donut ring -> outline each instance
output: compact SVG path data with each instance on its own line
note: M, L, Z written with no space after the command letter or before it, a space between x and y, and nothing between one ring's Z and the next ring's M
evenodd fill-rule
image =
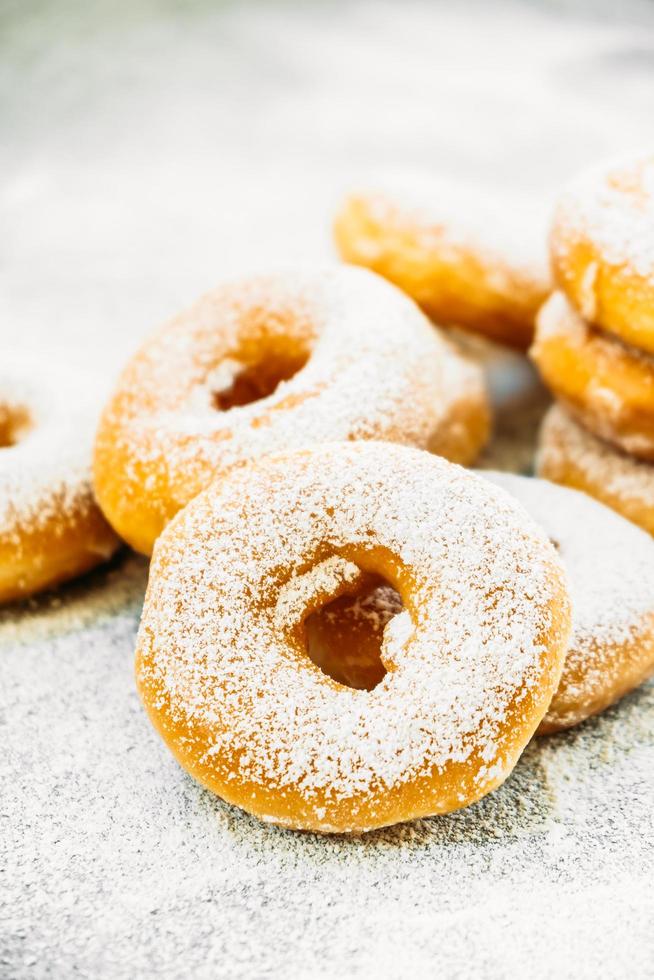
M0 370L0 603L20 599L74 577L109 559L119 546L118 539L105 520L94 500L90 480L91 452L94 420L92 397L76 377L49 364L47 372L36 373L33 364L4 358Z
M631 345L654 354L654 155L597 169L576 180L561 199L556 210L550 234L550 247L553 273L558 284L581 315L590 322L616 335Z
M654 536L654 466L634 459L600 440L580 426L562 409L555 406L547 414L540 430L537 470L539 475L554 482L580 490L597 499Z
M167 521L219 473L263 454L336 439L385 439L437 450L449 438L443 377L444 342L412 302L384 280L362 269L338 267L330 270L263 277L221 287L205 297L147 341L126 368L100 422L95 451L94 472L97 497L112 526L135 548L148 554Z
M262 819L285 826L327 832L360 831L459 808L482 797L505 779L544 715L560 677L569 634L570 614L563 569L547 537L509 496L462 469L432 455L398 445L364 442L324 445L285 455L263 457L247 467L236 468L181 510L156 543L137 646L136 673L139 692L151 720L179 762L207 788ZM373 692L356 691L339 685L308 660L302 620L349 586L363 572L381 575L400 592L405 608L384 637L382 657L388 673Z
M529 352L545 383L576 417L594 434L643 459L654 459L654 357L640 353L590 326L575 313L561 293L555 293L546 303L539 314L535 340Z
M519 230L511 229L511 209L502 207L472 189L439 180L413 181L409 184L388 181L377 190L351 194L342 205L335 219L334 234L339 253L347 261L373 269L400 287L417 302L437 324L461 327L524 351L532 339L535 314L551 289L544 253Z
M484 371L480 366L458 351L453 344L443 341L444 349L443 356L441 420L429 444L430 451L460 465L467 466L472 464L488 441L491 430L491 413Z
M547 533L557 547L567 573L573 612L573 629L560 683L537 734L548 734L571 727L602 711L640 684L654 672L654 542L650 536L589 496L543 480L485 471L483 476L512 494Z

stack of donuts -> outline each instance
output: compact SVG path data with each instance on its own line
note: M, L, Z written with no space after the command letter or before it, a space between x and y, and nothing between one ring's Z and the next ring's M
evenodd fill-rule
M0 407L0 541L0 598L7 600L55 584L111 556L121 540L152 558L136 653L136 684L149 719L182 766L207 788L265 821L294 829L353 833L468 806L504 782L531 738L574 726L613 703L654 671L654 542L648 534L589 496L538 478L469 470L489 434L489 406L482 371L459 352L434 321L482 333L525 350L548 287L547 273L501 241L485 213L477 236L452 218L453 199L430 212L377 193L349 198L336 220L337 243L354 264L256 277L219 287L154 333L126 365L102 413L93 446L74 438L84 427L70 410L54 423L67 387L3 380ZM539 315L534 354L542 369L548 322L564 301L555 296ZM642 454L647 428L618 431ZM30 479L15 476L30 464Z
M538 468L542 476L587 492L654 534L654 155L594 170L573 183L559 201L550 235L551 262L557 289L539 312L531 356L558 402L548 415L542 428Z

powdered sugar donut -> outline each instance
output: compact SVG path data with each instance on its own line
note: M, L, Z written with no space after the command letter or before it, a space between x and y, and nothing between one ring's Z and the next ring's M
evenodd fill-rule
M554 293L539 312L536 336L529 353L548 387L584 425L596 435L643 459L654 460L654 357L640 352L590 326L575 312L561 293Z
M350 194L337 213L334 229L337 247L345 260L373 269L396 284L417 301L438 324L458 326L524 350L533 336L534 317L551 287L544 248L545 232L540 237L541 215L528 214L526 208L451 181L412 177L382 180L370 189Z
M506 493L442 459L407 447L374 442L321 445L289 454L263 457L246 467L235 468L181 511L156 542L138 641L136 668L138 689L151 720L180 763L197 779L220 796L272 823L326 832L359 831L462 807L480 798L505 779L542 718L559 681L569 634L570 616L563 568L547 537ZM317 607L345 591L362 572L380 575L400 592L405 610L393 619L384 636L382 658L388 673L372 692L359 691L340 685L308 660L302 623Z
M128 364L103 415L96 442L94 471L97 496L110 522L131 545L147 554L166 522L220 472L263 454L332 439L385 439L437 450L450 437L443 371L446 346L414 304L386 281L362 269L338 267L314 272L304 271L252 279L218 288L153 336Z
M556 280L579 312L586 320L614 334L636 347L654 353L654 155L623 162L596 168L574 181L561 199L555 213L550 238L552 265Z
M512 494L544 529L557 548L566 569L573 609L573 629L560 683L538 732L544 734L568 728L605 709L654 673L654 542L649 535L589 496L544 480L484 471L483 476Z
M553 481L585 492L608 506L650 533L654 535L654 465L634 459L597 438L578 424L562 409L556 406L549 410L541 427L537 465L539 475Z
M80 378L49 363L46 370L22 359L3 357L0 367L0 601L5 602L21 598L80 574L109 558L118 547L118 539L103 517L94 500L90 481L91 453L96 411L92 394Z

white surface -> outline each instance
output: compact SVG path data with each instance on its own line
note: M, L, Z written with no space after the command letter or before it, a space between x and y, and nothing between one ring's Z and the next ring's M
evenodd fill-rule
M654 83L654 11L643 3L617 21L587 23L553 3L542 13L530 6L360 2L209 5L188 9L140 3L17 5L1 10L2 137L0 342L3 348L62 353L74 363L113 370L143 332L228 274L329 256L329 216L341 191L371 170L425 167L544 200L561 181L596 158L654 141L651 100ZM504 788L469 811L352 841L295 835L265 827L210 797L180 771L145 721L134 693L131 658L146 566L130 558L107 577L101 573L32 608L5 612L0 622L1 794L0 975L10 977L182 977L505 976L646 977L654 960L652 795L654 694L650 685L575 733L533 744Z

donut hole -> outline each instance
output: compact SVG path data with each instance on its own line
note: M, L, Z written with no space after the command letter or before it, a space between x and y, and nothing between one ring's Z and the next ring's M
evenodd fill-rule
M268 351L264 357L250 362L237 359L226 359L216 373L219 387L212 386L212 404L214 409L222 412L251 404L273 395L281 383L290 381L306 364L309 358L309 352L298 348L279 348Z
M6 448L10 448L18 444L27 433L31 426L31 420L28 412L23 406L18 406L4 405L0 404L0 449Z
M385 630L389 623L403 608L401 597L394 587L381 577L369 575L357 589L327 602L309 615L304 623L306 651L309 658L322 672L343 686L360 690L373 690L388 673L380 657Z

